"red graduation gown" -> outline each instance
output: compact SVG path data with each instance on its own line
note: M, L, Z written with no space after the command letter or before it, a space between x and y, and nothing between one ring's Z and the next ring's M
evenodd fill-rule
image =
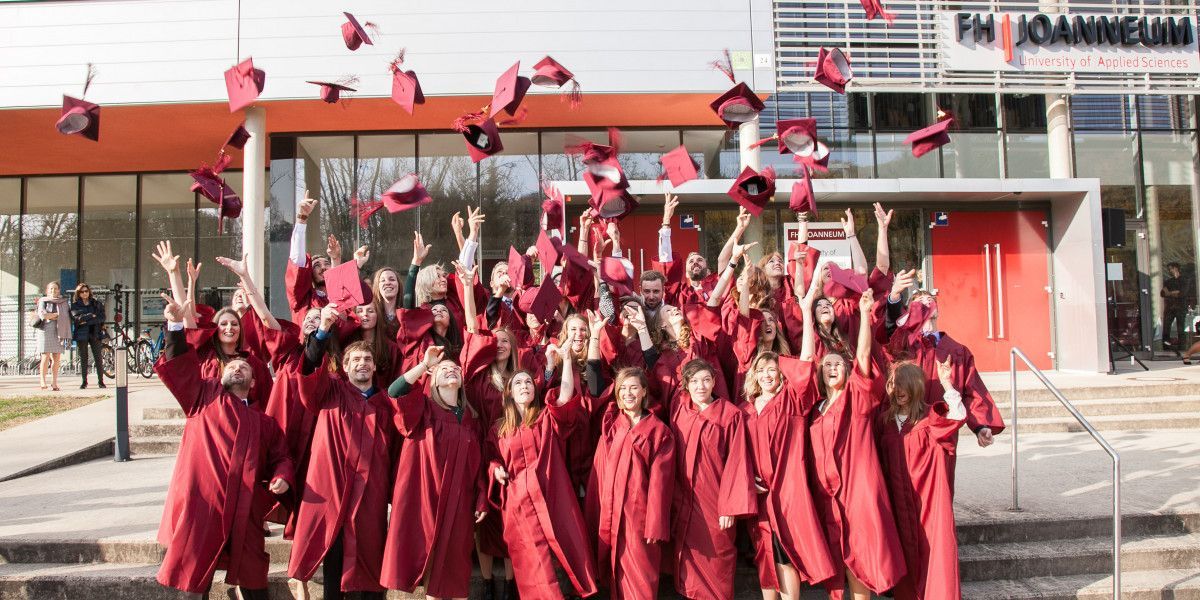
M303 357L303 349L298 326L286 320L280 320L281 330L262 330L262 340L276 374L265 411L279 426L284 433L289 455L296 470L295 485L273 503L274 496L264 497L264 501L271 501L272 508L268 514L268 521L285 524L284 539L292 539L295 527L295 511L299 504L307 471L309 452L316 415L304 409L300 404L298 379Z
M915 340L907 349L913 360L926 373L926 403L931 406L942 400L945 391L937 374L937 362L951 357L953 365L951 380L955 388L961 392L967 410L966 425L972 432L988 426L995 435L1004 430L1005 425L999 410L977 371L971 351L944 332L936 343L934 336L915 336Z
M491 480L490 500L502 509L505 524L504 538L509 550L519 595L524 600L562 600L554 568L555 561L565 570L578 595L588 596L596 592L596 570L586 529L564 457L564 440L573 430L586 427L577 396L563 406L547 405L532 426L523 426L515 432L497 438L495 429L490 439L492 460L487 473ZM494 468L502 465L508 474L507 484L501 485L494 480Z
M714 394L728 399L729 389L719 365L719 345L728 341L721 324L719 311L715 308L696 304L682 306L691 330L690 341L687 350L660 350L660 355L654 367L649 373L651 395L649 409L664 422L668 422L673 409L671 404L684 388L682 381L682 367L694 359L704 359L716 367Z
M745 414L756 474L768 492L758 494L758 515L750 530L756 553L760 584L763 588L780 589L775 566L774 544L776 539L803 582L817 583L838 575L827 550L822 526L816 512L808 486L806 453L808 416L816 399L813 362L780 356L778 363L785 382L781 390L759 413L752 398L739 404Z
M469 594L474 531L474 512L487 509L481 470L482 456L480 424L469 408L464 411L461 422L452 412L436 404L423 389L417 388L400 398L391 399L395 409L394 425L404 439L396 466L395 483L391 498L393 510L388 529L382 583L388 588L411 592L428 579L425 594L442 598L465 597Z
M613 599L648 599L657 596L662 546L670 538L670 514L674 488L675 466L675 442L670 427L649 411L632 428L629 419L611 403L603 415L602 433L597 449L587 500L588 520L591 531L598 534L597 565ZM662 543L647 543L648 538Z
M672 261L664 263L652 261L652 267L661 271L667 280L664 287L665 301L669 304L680 306L687 304L705 304L720 277L715 273L711 273L701 280L698 288L694 286L691 281L686 278L686 265L684 260L680 260L678 254L672 252Z
M680 594L694 600L727 599L732 597L736 554L735 545L736 527L721 530L718 522L720 516L738 517L755 514L757 509L746 429L742 412L726 400L717 398L701 412L685 393L677 401L671 424L677 445L676 478L673 532L675 585Z
M254 500L256 489L279 477L291 483L293 471L282 434L272 419L225 391L218 380L203 377L195 352L188 351L168 361L162 356L155 368L161 380L176 399L187 418L158 533L158 540L167 550L157 576L160 584L192 593L205 593L217 568L226 568L226 583L253 589L266 588L269 562L261 529L266 505Z
M311 308L322 308L330 302L325 294L318 294L314 286L311 264L311 257L306 254L306 266L300 267L289 259L287 263L285 277L285 288L293 321L298 323L302 321L305 313Z
M343 591L383 591L380 581L389 496L391 443L391 410L384 392L376 392L368 400L349 382L318 367L312 374L299 378L299 397L304 409L317 415L305 485L298 513L288 572L290 577L306 581L311 578L339 534L343 538L344 558L341 586Z
M851 365L852 372L842 393L832 401L824 414L814 410L810 417L809 445L813 462L810 479L815 503L824 525L830 555L838 572L846 568L873 592L880 594L894 587L905 573L905 566L875 443L873 418L884 397L883 378L878 369L872 369L873 375L869 378L862 376L857 367ZM841 598L844 578L836 577L825 583L833 598Z
M954 455L956 434L964 421L946 418L947 405L939 401L917 424L905 423L901 429L886 415L886 411L880 411L877 424L880 455L890 494L896 523L907 566L907 573L894 590L897 600L960 600L959 567L951 482L947 457Z

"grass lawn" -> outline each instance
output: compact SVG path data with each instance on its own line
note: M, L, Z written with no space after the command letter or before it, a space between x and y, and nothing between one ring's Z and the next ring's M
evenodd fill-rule
M101 400L103 396L82 397L78 396L14 396L10 397L0 397L0 432L24 423L76 408Z

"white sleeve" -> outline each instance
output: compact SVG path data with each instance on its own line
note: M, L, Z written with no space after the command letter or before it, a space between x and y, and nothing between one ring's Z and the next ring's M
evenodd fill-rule
M662 227L659 229L658 254L660 263L666 263L672 261L672 252L671 227Z
M963 420L966 416L966 409L962 399L961 393L949 387L944 389L943 399L947 404L949 408L947 413L946 418L952 420Z
M306 223L298 222L294 225L291 240L289 258L297 267L307 267L306 250Z
M458 262L466 268L470 269L474 266L476 256L479 246L478 242L469 238L464 241L464 243L458 258Z

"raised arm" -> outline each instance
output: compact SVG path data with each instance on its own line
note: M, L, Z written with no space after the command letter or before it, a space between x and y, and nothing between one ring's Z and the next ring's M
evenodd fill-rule
M567 403L573 396L575 392L575 371L573 367L570 363L572 359L570 347L570 343L566 342L561 346L556 347L551 345L547 348L556 348L563 365L560 381L559 396L557 401L557 405L561 406Z
M867 273L865 254L857 237L854 217L851 209L847 208L845 212L845 217L841 219L842 226L846 237L851 247L851 254L852 268L857 272Z
M185 305L186 299L184 285L178 262L179 256L173 253L170 241L161 241L157 244L156 252L152 255L159 263L163 270L167 274L173 301L180 306Z
M594 220L594 216L591 210L584 210L581 214L579 220L579 226L577 246L577 251L586 256L590 254L588 247L589 243L590 232L591 226Z
M859 328L855 359L858 371L865 377L869 377L871 372L871 345L872 341L871 320L871 313L874 300L872 290L868 288L864 291L859 300Z
M281 329L279 323L270 311L257 287L249 275L248 267L246 263L247 255L243 254L241 261L223 257L216 257L216 261L239 277L240 282L253 309L266 329L277 330Z
M464 247L465 241L463 234L463 229L464 221L459 210L452 215L450 226L455 237L457 245L461 253Z
M729 264L721 266L721 273L707 302L707 306L714 307L720 306L729 289L737 270L736 265L746 254L749 249L756 246L759 242L752 242L748 244L735 243L727 259ZM748 314L748 294L741 294L739 298L739 312L744 302L746 308L744 315Z
M802 340L799 359L805 361L811 361L815 354L815 338L813 308L820 286L820 278L814 276L807 290L799 301L803 321ZM860 326L860 338L862 329Z
M888 238L888 232L890 223L894 215L894 210L884 211L880 203L876 202L874 205L874 213L877 223L878 235L876 249L876 260L875 267L882 273L888 273L890 270L890 250Z
M482 213L482 207L475 209L468 206L468 217L467 222L469 229L469 235L461 246L458 261L468 267L474 267L476 256L479 246L478 240L480 233L480 229L485 220L486 216ZM464 283L464 291L471 288Z
M735 228L726 242L719 255L718 260L718 273L722 274L730 262L734 248L741 240L745 232L749 225L751 215L744 207L740 207L736 222Z
M455 262L454 266L465 291L462 295L462 303L466 330L472 334L477 333L478 327L478 322L474 294L470 292L473 287L477 268L478 267L473 265L469 267L460 262Z
M673 249L671 234L671 224L673 220L674 212L679 204L678 197L673 195L669 192L664 192L664 200L663 219L658 234L658 261L661 263L667 263L672 261Z
M410 309L415 308L415 286L417 274L424 260L428 255L432 247L431 245L426 245L420 233L414 231L413 250L412 260L407 274L403 294L401 308Z
M389 397L398 398L407 394L432 367L442 360L444 352L443 346L430 346L426 350L422 361L418 363L404 373L389 386L388 391Z
M305 196L296 206L296 222L293 228L290 245L289 260L298 267L309 267L307 260L306 237L307 233L307 222L316 205L316 200L311 198L309 190L305 190Z

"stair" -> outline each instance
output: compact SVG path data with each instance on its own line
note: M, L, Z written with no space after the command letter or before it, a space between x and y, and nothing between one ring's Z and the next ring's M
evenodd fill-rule
M1016 516L999 520L965 523L956 528L960 543L960 568L964 599L1111 599L1111 522L1105 518L1032 518ZM0 540L0 600L102 598L113 600L145 600L183 598L182 594L161 587L154 579L163 551L153 540L122 541ZM1200 513L1144 514L1127 516L1123 523L1123 599L1200 599ZM279 538L277 529L265 546L273 564L270 578L273 598L288 598L286 566L290 543ZM755 569L740 563L735 578L735 600L761 599ZM227 591L218 572L211 598L225 598ZM801 598L826 598L822 590L806 589ZM421 594L390 593L388 599L422 598ZM321 599L319 582L309 584L313 599ZM477 574L473 577L475 599L483 581ZM659 598L676 598L666 584Z

